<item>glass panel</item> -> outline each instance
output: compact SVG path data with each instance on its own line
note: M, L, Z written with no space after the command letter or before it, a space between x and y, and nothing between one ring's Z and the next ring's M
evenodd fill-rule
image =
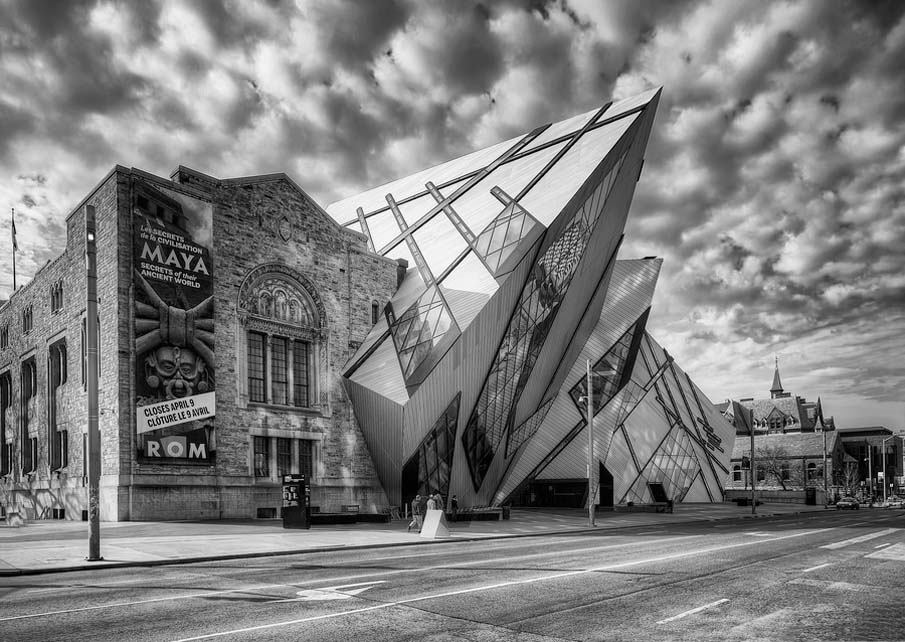
M254 473L256 477L269 477L269 438L256 436L254 438Z
M265 402L265 383L264 376L265 368L264 345L264 337L261 333L249 332L247 336L248 352L247 358L248 364L248 377L249 399L254 402Z
M299 472L306 475L310 482L313 476L313 441L309 440L299 440Z
M295 341L293 348L293 404L297 407L309 407L309 379L308 372L309 350L309 344L301 341Z
M287 339L280 337L272 337L271 344L271 361L272 367L271 371L272 377L271 385L272 399L272 403L282 405L288 404L288 380L287 357Z
M277 473L280 478L284 475L291 473L291 450L292 440L288 438L277 438Z
M445 411L438 419L430 431L422 441L417 451L412 457L408 466L414 461L418 461L418 494L433 494L439 492L444 500L448 497L450 473L454 451L453 447L457 425L460 395L456 395Z

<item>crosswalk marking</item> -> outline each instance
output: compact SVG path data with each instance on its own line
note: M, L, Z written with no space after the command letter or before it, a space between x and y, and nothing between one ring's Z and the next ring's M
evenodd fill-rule
M837 549L854 544L860 543L895 533L899 532L900 529L892 528L872 533L821 546L820 548L829 549Z

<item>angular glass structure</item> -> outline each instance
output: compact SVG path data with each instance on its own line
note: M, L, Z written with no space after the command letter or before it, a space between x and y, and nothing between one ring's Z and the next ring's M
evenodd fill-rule
M657 89L527 133L333 204L326 211L340 223L367 236L369 245L386 257L405 260L408 268L395 296L343 372L345 386L366 439L390 502L401 505L426 487L457 495L461 506L487 506L512 499L521 488L569 453L587 422L573 399L584 394L584 380L576 374L591 347L599 378L595 383L595 412L628 418L654 387L641 373L645 323L659 261L619 262L615 261L659 98ZM615 316L600 329L607 304ZM685 470L684 465L662 465L656 470ZM622 275L617 291L610 283L617 270ZM661 442L675 422L663 426ZM600 462L606 462L607 447L600 449ZM599 345L593 334L599 332L606 345Z

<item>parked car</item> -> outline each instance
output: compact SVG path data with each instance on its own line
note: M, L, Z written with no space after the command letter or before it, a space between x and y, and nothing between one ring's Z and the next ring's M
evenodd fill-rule
M894 508L901 508L905 507L905 499L895 496L891 496L884 502L878 504L878 507L889 509Z
M836 506L837 510L844 509L851 509L858 510L860 507L859 501L853 497L847 496L849 497L843 497L836 502Z

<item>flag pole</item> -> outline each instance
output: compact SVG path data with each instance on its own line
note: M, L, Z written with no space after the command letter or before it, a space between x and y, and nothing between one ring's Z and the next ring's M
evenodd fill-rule
M17 246L15 222L14 218L15 212L14 208L11 208L11 227L12 249L12 263L13 285L13 292L15 292L17 288L16 279L16 252L18 248Z

